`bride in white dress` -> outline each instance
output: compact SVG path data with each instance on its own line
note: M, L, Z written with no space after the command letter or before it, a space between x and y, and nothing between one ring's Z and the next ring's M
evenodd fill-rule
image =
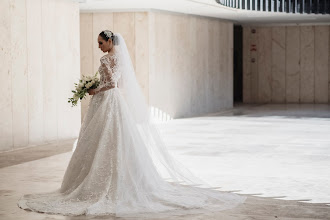
M18 202L20 208L33 211L53 214L70 215L111 215L124 217L143 216L154 213L158 216L165 216L208 211L218 211L232 208L243 203L246 197L231 193L218 191L210 188L171 157L160 137L157 129L150 119L148 108L136 79L135 74L125 42L120 34L106 30L101 32L98 38L99 48L104 52L109 52L100 59L101 64L99 68L101 85L96 89L88 91L93 96L90 101L88 111L82 123L76 147L66 171L60 188L55 191L39 194L29 194L22 196Z

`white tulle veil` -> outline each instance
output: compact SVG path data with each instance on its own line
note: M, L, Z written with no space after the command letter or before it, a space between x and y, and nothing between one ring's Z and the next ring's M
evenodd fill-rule
M164 177L170 181L179 182L182 184L197 185L207 187L207 184L195 176L181 164L172 157L168 151L167 148L162 139L156 124L152 120L150 108L149 108L141 88L138 83L131 59L124 39L120 33L115 33L116 46L115 47L115 53L117 53L118 61L118 70L121 71L121 77L118 83L118 86L124 96L127 103L142 137L143 137L148 151L152 158L152 159L158 170L162 175Z
M150 210L158 212L163 208L157 208L157 201L163 200L167 202L170 207L173 203L177 203L189 209L198 208L202 208L205 210L220 210L234 207L244 201L247 197L242 197L232 193L220 192L210 185L194 175L171 155L162 139L161 135L156 125L152 120L151 113L145 100L142 90L139 86L126 44L121 34L115 33L116 38L118 45L114 47L118 58L118 70L121 71L121 77L118 83L119 88L124 97L126 103L130 112L134 119L134 124L138 129L139 133L143 140L140 144L136 143L132 145L135 151L136 156L133 158L146 158L142 163L142 170L148 172L148 174L143 173L139 174L135 173L130 175L134 176L136 186L148 185L148 189L152 189L153 193L158 199L154 200L151 195L147 200L141 199L145 196L145 192L139 193L139 204L142 204ZM123 158L130 158L131 152L122 150L121 153ZM125 195L128 189L119 189L119 195ZM145 154L146 150L150 156L153 165L148 162L149 160ZM129 198L132 194L132 190L131 193L125 196L120 196L123 198ZM154 173L153 164L159 174ZM159 176L165 180L160 181L156 176ZM124 178L122 182L127 182ZM184 208L180 213L184 213ZM167 216L164 212L162 215ZM128 144L123 147L130 146Z

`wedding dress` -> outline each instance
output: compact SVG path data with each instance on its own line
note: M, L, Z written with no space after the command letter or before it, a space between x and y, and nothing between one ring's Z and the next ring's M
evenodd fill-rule
M244 202L246 197L231 193L218 191L210 188L171 157L163 143L155 125L151 122L148 107L135 77L135 73L124 40L120 34L116 33L119 45L115 47L115 54L106 54L100 59L101 63L99 68L101 87L115 87L96 94L91 98L88 110L83 120L74 152L67 168L60 188L52 192L36 194L29 194L22 196L18 202L19 208L45 213L67 215L97 215L132 216L147 216L151 213L157 213L157 216L165 216L208 211L218 211L232 208Z

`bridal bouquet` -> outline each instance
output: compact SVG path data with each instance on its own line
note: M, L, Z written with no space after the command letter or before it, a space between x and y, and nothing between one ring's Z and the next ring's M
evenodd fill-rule
M73 83L77 86L75 86L76 90L72 90L72 91L74 94L72 98L69 98L68 104L69 103L71 102L72 106L72 107L77 105L78 100L80 99L80 100L85 97L88 89L94 89L98 87L100 83L99 79L97 76L98 72L95 72L97 73L93 76L82 76L82 79L79 80L79 84L75 83Z

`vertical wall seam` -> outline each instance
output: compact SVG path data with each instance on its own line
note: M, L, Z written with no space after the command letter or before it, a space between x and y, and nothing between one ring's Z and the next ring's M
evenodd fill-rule
M150 54L151 49L150 51L151 45L150 47L151 41L151 31L149 30L151 30L150 26L151 28L151 23L150 16L151 18L150 11L147 11L148 19L148 39L149 43L147 44L149 44L148 51L148 84L147 82L148 87L148 91L147 95L148 99L148 105L150 106L150 68L151 70L150 65L150 58L151 56L150 57L151 52ZM150 107L148 108L151 110Z
M151 32L152 28L151 19L152 15L150 11L147 12L148 26L148 42L149 40L148 47L148 103L150 107L150 80L152 68L150 62L151 64L151 55L152 51L151 49L152 45L151 44L152 40Z
M137 40L136 42L136 12L134 12L133 20L134 32L133 31L134 37L134 42L133 42L135 46L134 49L134 58L135 56L134 69L136 73L137 67L137 61L136 50L137 52L136 47L137 45L136 44Z
M257 103L261 103L259 97L259 91L260 93L259 86L259 56L258 56L260 48L259 49L260 44L259 39L260 28L256 28L255 26L256 30L256 36L255 43L257 44L256 59L256 76L257 84L256 91L257 89L256 96L256 101Z
M12 124L11 128L12 132L11 134L12 142L12 147L11 145L12 151L14 148L14 125L13 106L13 77L12 64L13 66L12 57L12 50L10 50L10 66L11 88L11 114ZM9 32L11 37L12 27L12 18L11 1L9 1L9 17L10 23L9 27L10 31ZM11 44L11 40L10 43ZM11 45L10 46L11 49Z
M285 40L284 44L285 44L284 50L285 48L285 54L284 52L285 57L284 76L284 103L287 103L286 88L286 80L287 82L286 78L287 72L286 74L287 66L287 27L284 27Z
M246 62L249 62L249 66L250 80L249 79L250 83L249 82L250 86L250 90L249 88L250 96L250 103L255 103L255 100L253 100L253 96L252 95L253 91L252 84L253 86L252 81L252 66L251 62L252 56L251 49L250 51L252 41L251 38L251 27L248 27L248 43L247 47L249 55L248 53L248 61Z
M92 32L91 30L92 37L92 41L93 39L93 35L94 31L93 33L94 27L94 12L92 12L91 15L92 15L91 18L92 22L91 20L92 28ZM94 55L93 42L92 44L92 57L93 55L92 63L92 67L94 70L94 59L95 55L94 57L95 53ZM112 20L114 20L114 15L113 18ZM86 115L86 112L85 113Z
M314 69L313 67L314 71L314 73L313 88L314 86L313 91L314 94L313 101L314 104L317 103L315 92L316 90L315 83L316 79L315 75L316 76L315 61L315 30L316 32L315 26L312 26L313 30L313 36L314 34L313 38L314 36L313 42L314 58L313 56L314 61L313 59L314 63L313 61Z
M270 97L269 102L272 103L272 93L273 95L272 80L273 82L272 77L273 72L272 69L273 71L272 64L272 59L273 55L272 50L273 52L273 46L272 42L273 38L272 33L273 35L272 30L272 26L270 29L270 39L271 37L270 42L270 64L271 62L270 69Z
M137 43L136 38L136 34L135 34L137 26L136 28L136 24L135 21L137 14L137 12L133 12L133 21L134 33L133 31L134 35L134 39L133 37L134 41L134 54L135 54L134 58L135 62L134 62L135 64L135 68L134 68L136 75L137 73L137 63L136 65L137 61L137 57L136 54L137 48L136 41ZM142 86L141 89L142 91Z
M287 35L288 28L286 27L284 27L285 37L285 62L284 66L285 64L284 75L284 103L287 103L288 98L287 100L286 89L286 82L287 70L287 66L288 52L287 42L288 38L287 40L288 33Z
M301 28L303 27L299 27L299 97L298 102L300 105L301 101L301 77L302 73L301 68L301 54L302 56L301 47Z
M43 41L44 33L42 29L42 24L43 18L42 20L43 10L43 1L41 0L40 3L40 22L41 37L41 76L42 94L42 99L43 123L43 129L42 136L43 134L42 141L43 143L45 140L45 115L44 111L45 107L44 94L44 90L43 75L45 74L42 74L43 72L43 60L44 62L43 55Z
M299 89L299 96L298 103L301 104L301 90L302 90L301 86L302 82L301 77L302 79L301 64L301 53L302 55L301 48L301 28L302 28L300 25L299 30L299 86L300 84Z
M60 141L59 140L59 130L58 132L59 128L59 125L58 120L59 122L58 109L58 98L56 95L56 110L57 128L56 127L57 135L56 142ZM57 47L54 47L55 51L55 61L56 61L55 63L57 64ZM54 65L56 66L55 70L56 68L56 83L58 83L58 76L57 65ZM53 1L54 6L55 10L57 10L56 5L57 7L56 1L52 0L50 1ZM57 34L57 32L54 33ZM55 36L57 37L56 34Z
M270 40L271 48L270 52L271 56L270 61L270 97L269 102L272 103L273 101L273 95L272 97L273 91L273 82L272 78L273 70L273 59L272 61L273 53L273 28L275 27L270 27Z
M300 71L299 78L299 103L301 103L301 82L302 66L302 58L301 60L302 56L301 58L302 51L301 44L301 27L299 27L299 73Z
M255 35L253 37L253 44L255 44L257 49L258 50L253 52L255 52L255 56L254 58L255 62L253 63L254 65L254 71L257 71L255 72L254 72L256 83L255 81L256 88L254 90L254 95L255 93L254 100L255 98L255 103L259 103L258 95L259 91L258 86L259 88L259 83L258 76L259 78L258 69L258 52L260 44L259 46L258 41L258 35L259 29L258 29L255 27L252 28L256 30Z
M28 137L28 141L27 145L31 144L30 143L30 116L29 99L29 65L28 48L28 13L27 6L28 2L27 0L25 5L26 15L26 67L27 75L26 79L27 89L26 97L27 101L27 111L28 115L27 119Z

